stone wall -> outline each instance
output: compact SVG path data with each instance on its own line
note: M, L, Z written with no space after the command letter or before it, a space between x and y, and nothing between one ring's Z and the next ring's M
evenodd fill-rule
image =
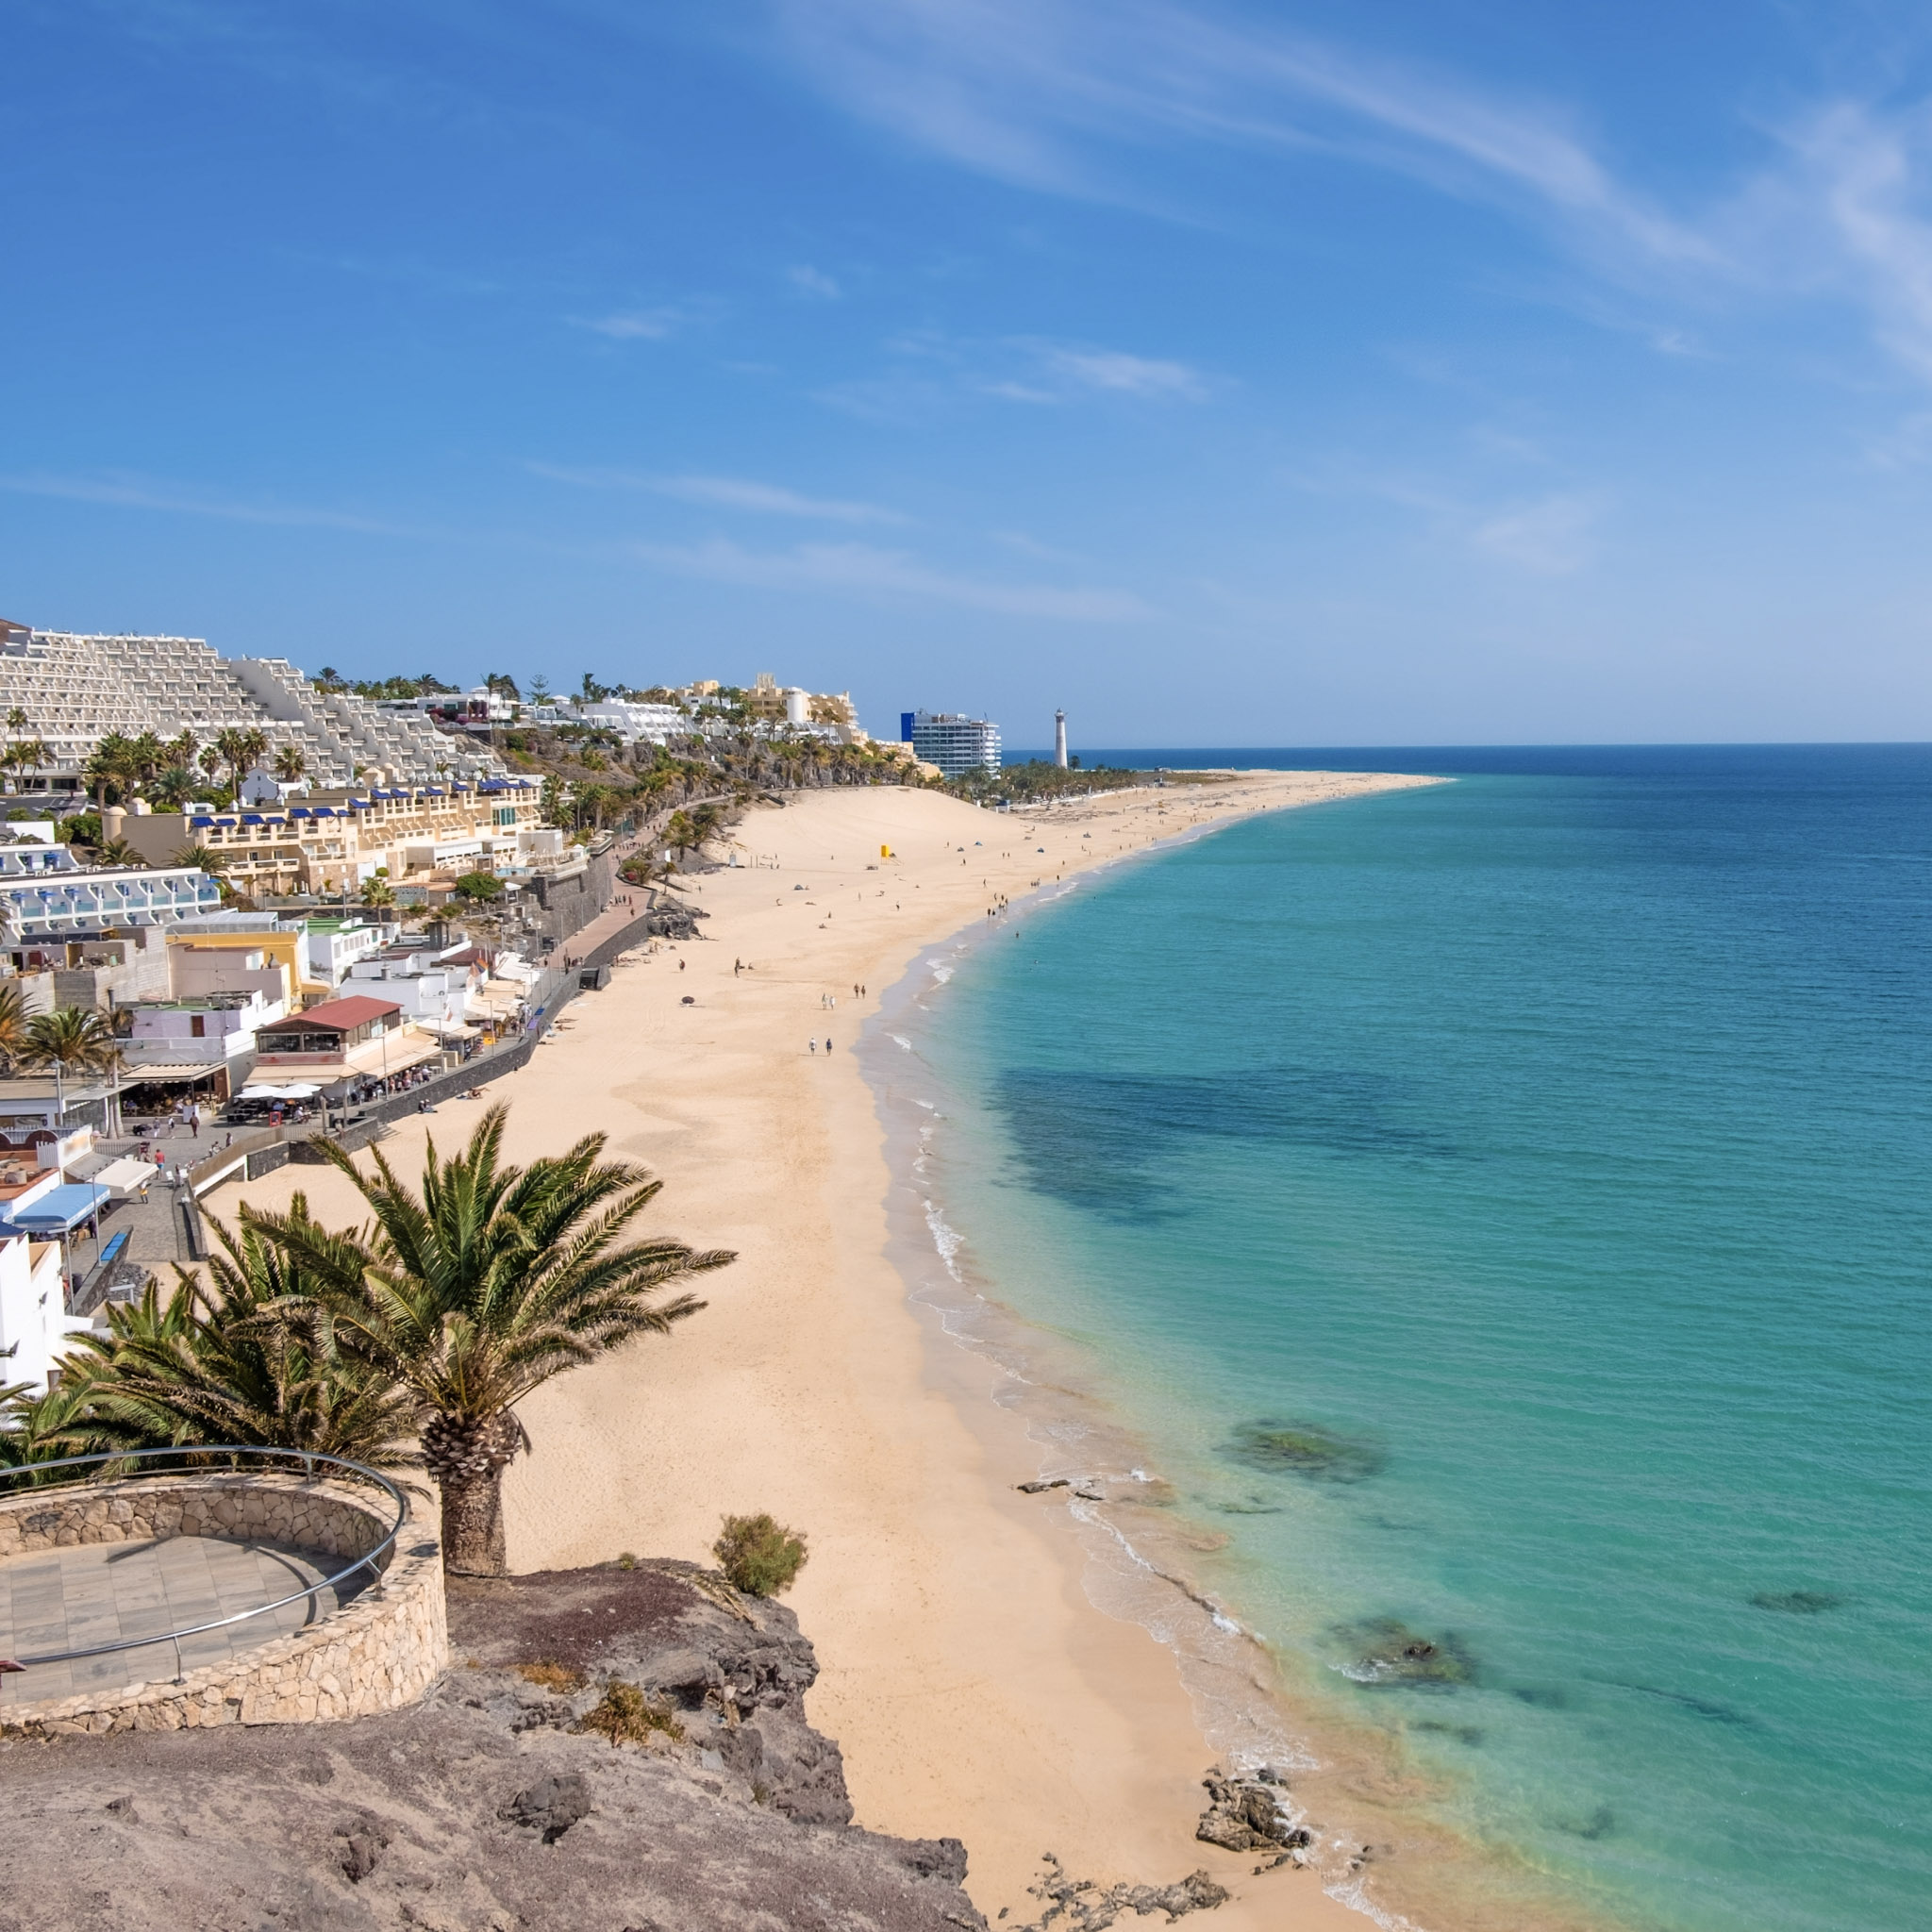
M538 931L559 943L593 921L609 902L614 890L616 873L613 851L607 851L590 858L583 872L559 880L538 875L533 881L534 895L541 909L536 922Z
M42 1703L0 1706L0 1732L33 1737L341 1720L399 1708L421 1700L447 1664L448 1653L441 1553L425 1500L410 1495L408 1513L375 1585L313 1626L188 1674L181 1682L142 1683ZM232 1475L210 1473L27 1492L0 1503L0 1560L52 1548L190 1535L280 1542L350 1559L380 1542L390 1521L389 1500L339 1484L275 1475Z

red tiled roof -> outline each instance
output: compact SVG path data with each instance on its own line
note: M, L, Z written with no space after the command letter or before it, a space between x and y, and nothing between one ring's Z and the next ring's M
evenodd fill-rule
M322 1030L346 1032L381 1016L400 1014L399 1004L366 996L351 996L322 1003L297 1015L257 1028L258 1034L283 1031Z

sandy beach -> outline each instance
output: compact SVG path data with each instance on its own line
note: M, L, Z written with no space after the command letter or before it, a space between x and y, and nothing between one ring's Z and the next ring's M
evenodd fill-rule
M972 1857L968 1888L991 1920L1038 1918L1032 1884L1048 1851L1079 1877L1168 1883L1203 1865L1236 1893L1218 1927L1361 1925L1362 1921L1292 1868L1253 1876L1256 1859L1197 1843L1202 1773L1213 1762L1172 1656L1143 1629L1092 1608L1082 1587L1082 1554L1063 1500L1015 1491L1041 1464L1023 1422L985 1399L995 1374L913 1307L888 1249L886 1138L855 1047L863 1020L925 948L983 918L989 906L1232 818L1428 780L1378 775L1262 773L1221 784L1143 788L1072 807L1000 815L925 791L832 790L752 810L735 830L739 866L693 877L685 895L708 913L701 939L618 968L607 991L575 999L529 1068L487 1091L510 1105L509 1153L525 1159L594 1128L667 1184L647 1225L741 1257L703 1285L709 1307L672 1334L553 1383L524 1407L535 1450L512 1468L507 1492L513 1570L595 1563L626 1551L705 1559L722 1512L767 1509L809 1534L811 1557L790 1601L823 1661L811 1715L841 1745L859 1824L894 1834L961 1837ZM337 1175L293 1167L250 1185L245 1198L277 1208L300 1186L324 1218L354 1219L354 1197ZM385 1147L411 1174L426 1132L447 1146L466 1136L481 1104L461 1102L397 1126ZM224 1188L208 1205L229 1220L244 1194Z

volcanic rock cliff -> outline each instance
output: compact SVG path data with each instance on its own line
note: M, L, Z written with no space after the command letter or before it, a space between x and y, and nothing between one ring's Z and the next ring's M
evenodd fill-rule
M493 1932L553 1927L577 1932L937 1931L985 1926L961 1888L966 1857L958 1840L901 1840L853 1829L839 1748L807 1723L801 1703L818 1667L790 1610L740 1595L693 1567L665 1562L449 1584L453 1669L423 1706L391 1716L327 1724L0 1742L0 1932Z

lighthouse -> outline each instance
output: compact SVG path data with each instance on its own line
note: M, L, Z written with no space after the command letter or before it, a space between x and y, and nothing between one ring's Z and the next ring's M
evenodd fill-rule
M1068 755L1065 713L1063 709L1057 709L1055 735L1055 765L1062 769L1068 768Z

